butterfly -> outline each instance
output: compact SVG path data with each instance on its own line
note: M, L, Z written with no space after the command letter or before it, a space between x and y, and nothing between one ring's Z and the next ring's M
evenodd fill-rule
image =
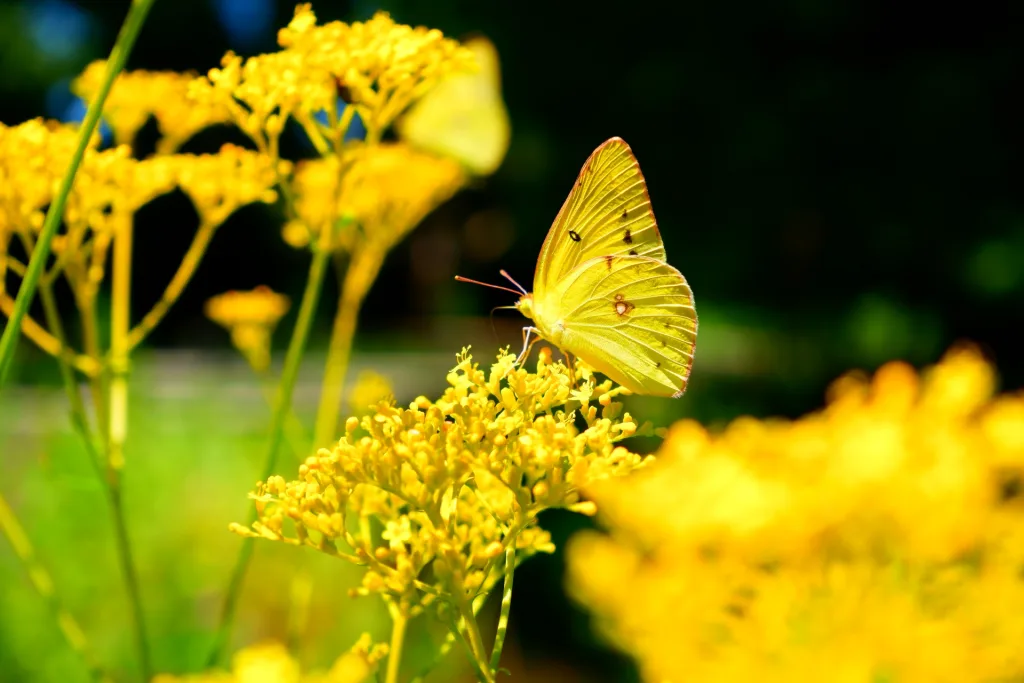
M509 117L501 93L500 68L497 50L486 37L479 36L466 41L464 45L472 51L478 68L474 72L449 75L417 101L396 125L399 136L411 144L427 151L456 158L474 175L485 176L492 174L501 164L507 151L511 135Z
M500 272L520 290L487 285L522 295L513 306L535 324L524 327L524 346L520 361L529 354L531 334L548 341L637 394L678 397L685 392L693 362L698 323L692 291L683 275L666 262L666 253L651 206L646 183L631 148L617 136L603 143L590 155L543 243L535 272L533 292L529 294L504 271ZM457 276L457 280L483 284L475 281Z

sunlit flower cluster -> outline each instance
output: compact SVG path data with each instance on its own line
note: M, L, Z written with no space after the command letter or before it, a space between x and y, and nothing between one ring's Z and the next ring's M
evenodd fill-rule
M132 144L138 132L151 118L155 119L160 136L156 146L159 154L172 153L199 131L212 125L229 122L227 111L210 108L195 107L187 98L190 85L198 76L193 73L139 70L121 73L116 79L104 104L104 119L110 127L116 144ZM90 64L72 83L72 91L88 103L95 97L101 85L107 64L104 59Z
M869 379L853 373L835 382L826 409L792 422L741 418L717 435L688 420L673 426L655 464L632 477L591 489L610 534L587 533L575 539L569 550L569 589L590 608L607 637L636 658L647 681L805 681L981 681L1016 680L1024 675L1024 474L1024 395L994 396L994 371L974 349L957 348L921 377L905 363L889 363Z
M295 118L315 143L326 149L343 141L354 114L360 115L373 143L398 115L449 72L472 67L472 54L436 30L398 25L383 11L367 22L347 23L336 21L318 27L310 5L299 5L289 26L279 32L280 51L244 59L230 52L224 57L220 68L210 70L208 77L194 80L189 96L214 119L226 114L263 149L276 156L277 142L288 118ZM326 124L315 119L320 113L326 117ZM343 117L345 103L353 105Z
M359 594L380 594L412 616L433 602L463 610L488 591L505 573L507 549L514 549L517 562L532 554L554 550L549 535L535 525L541 510L558 506L590 512L593 506L580 500L580 486L631 472L642 459L617 443L639 429L631 416L611 400L620 390L590 377L574 392L565 367L542 353L535 374L514 366L514 357L504 351L486 372L464 351L448 377L449 387L436 402L420 396L406 408L382 401L369 416L347 419L344 437L331 449L325 448L306 460L294 482L275 475L254 492L260 519L250 528L232 525L237 533L308 546L368 567ZM586 428L576 428L577 416Z
M288 297L274 292L266 286L259 286L250 291L229 291L211 298L206 302L205 313L209 318L229 331L234 345L257 371L266 370L270 363L270 343L272 334L278 323L288 310L290 303Z
M329 670L321 672L303 672L299 664L282 644L275 642L267 642L251 646L237 652L233 658L230 672L215 672L178 676L162 674L155 677L151 683L361 683L372 680L380 662L387 654L387 645L373 644L368 634L364 634L352 648L336 660Z
M299 5L289 26L279 32L279 44L299 57L305 68L327 74L337 82L342 99L351 104L360 115L373 141L414 101L434 87L448 74L474 68L473 54L456 41L445 38L439 30L397 24L384 12L379 12L369 21L348 24L336 21L320 26L316 26L316 18L309 5Z

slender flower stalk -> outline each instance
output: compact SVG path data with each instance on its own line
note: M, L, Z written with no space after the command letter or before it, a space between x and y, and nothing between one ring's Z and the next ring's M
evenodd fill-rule
M275 469L300 365L306 346L330 257L329 251L317 248L314 252L298 316L288 348L272 416L263 476L269 477ZM219 662L229 638L238 600L250 562L253 549L253 538L245 538L243 542L230 577L212 647L207 662L211 668ZM251 520L256 520L256 507L252 506L250 516Z

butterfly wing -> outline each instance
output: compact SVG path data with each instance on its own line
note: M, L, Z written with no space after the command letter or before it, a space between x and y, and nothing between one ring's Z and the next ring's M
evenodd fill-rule
M397 131L404 140L424 150L459 159L474 175L487 176L497 170L504 158L510 142L510 128L509 117L501 94L500 69L497 51L493 44L484 37L477 37L464 44L473 51L479 69L471 73L459 73L448 76L416 102L397 124Z
M576 268L542 304L548 328L561 330L560 346L634 393L677 397L685 391L693 361L697 331L697 318L691 289L681 273L666 263L648 257L609 255L590 260Z
M573 188L553 223L540 252L534 280L534 295L541 297L578 266L594 258L606 256L641 256L664 262L666 258L664 246L656 224L645 180L630 147L620 138L615 137L605 142L593 152L583 167Z

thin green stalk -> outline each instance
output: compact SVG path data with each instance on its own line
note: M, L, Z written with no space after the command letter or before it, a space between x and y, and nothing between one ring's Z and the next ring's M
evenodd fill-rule
M408 616L398 605L390 604L389 610L392 621L392 631L388 654L388 660L384 683L398 683L402 652L404 644L404 640L409 620Z
M490 666L491 671L496 677L499 668L501 656L507 630L512 596L513 580L516 563L515 541L513 541L506 550L505 557L506 561L505 568L504 586L499 619L491 655Z
M108 471L108 483L107 490L115 528L115 537L118 550L118 557L132 612L134 637L144 681L148 681L152 678L153 672L148 647L148 640L141 600L141 594L139 582L126 525L123 504L123 496L120 473L111 467Z
M459 608L465 627L465 637L469 646L469 654L479 668L478 675L484 683L494 683L494 676L487 667L486 652L479 626L469 601L460 600Z
M321 396L314 431L314 447L324 446L335 439L340 415L344 384L349 362L360 309L370 287L376 279L384 260L385 252L374 246L364 246L352 255L342 283L342 290L333 326L321 389Z
M217 229L218 224L203 220L200 225L190 245L179 266L159 300L134 328L128 334L126 342L129 351L138 346L163 318L178 299L196 271Z
M113 681L89 651L87 639L77 621L63 605L55 591L53 579L48 571L38 558L32 545L14 513L2 495L0 495L0 527L14 550L16 556L23 566L33 586L46 603L64 638L73 651L83 660L93 681L108 683Z
M52 241L61 222L65 206L76 175L101 115L103 105L118 74L122 69L148 14L155 0L133 0L117 39L108 59L105 75L95 98L90 104L80 129L76 148L56 194L47 212L36 248L32 254L25 277L20 286L13 310L0 340L0 390L6 381L12 362L23 318L27 312L50 253Z
M279 387L277 400L272 414L268 450L266 455L262 479L266 480L275 470L287 416L290 410L295 384L320 295L330 255L326 249L316 249L314 253L296 324L287 351ZM253 539L246 537L243 541L229 582L213 644L207 663L209 668L216 666L227 643L239 597L253 550ZM256 520L256 509L252 504L249 516L251 522Z

